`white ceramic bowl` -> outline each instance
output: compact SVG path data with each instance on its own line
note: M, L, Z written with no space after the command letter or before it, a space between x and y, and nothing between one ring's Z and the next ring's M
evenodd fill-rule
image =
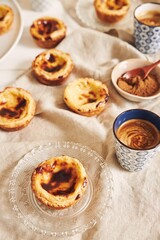
M138 102L149 100L151 100L160 96L160 89L159 87L159 91L155 94L151 96L145 97L143 97L135 95L128 93L123 90L117 85L117 81L120 76L122 76L122 74L129 70L151 64L152 63L146 60L136 58L134 59L129 59L121 62L116 65L113 70L111 76L112 82L114 86L120 95L127 99L131 101ZM152 71L156 73L159 77L158 76L159 85L160 83L160 63L159 66L155 66L157 67L153 70Z

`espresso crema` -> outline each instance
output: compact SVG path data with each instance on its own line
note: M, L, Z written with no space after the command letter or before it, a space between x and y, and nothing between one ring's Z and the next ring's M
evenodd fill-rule
M134 149L142 149L144 150L152 148L158 145L160 141L160 133L156 127L151 123L148 121L140 119L131 119L133 120L129 120L122 124L118 129L116 133L117 136L120 141L127 146Z
M149 26L160 26L160 11L146 11L148 12L144 12L144 13L139 15L138 18L139 21Z

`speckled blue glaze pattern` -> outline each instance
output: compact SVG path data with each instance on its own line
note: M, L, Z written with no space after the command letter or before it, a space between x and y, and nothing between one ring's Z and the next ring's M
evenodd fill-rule
M135 18L134 21L134 31L135 47L140 51L145 54L153 54L159 51L160 51L160 26L156 27L150 26L145 25L140 22Z
M139 150L133 150L128 148L123 145L118 141L116 139L116 143L115 145L117 158L121 166L125 169L129 171L138 171L142 170L144 166L148 163L156 152L157 150L158 152L158 145L157 147L153 149L147 150L141 151L143 150L137 151Z

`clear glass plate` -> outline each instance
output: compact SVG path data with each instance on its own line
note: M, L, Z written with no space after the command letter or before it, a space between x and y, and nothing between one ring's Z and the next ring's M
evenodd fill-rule
M94 0L79 0L76 5L76 13L79 19L87 26L100 31L104 32L108 31L112 29L118 29L125 30L131 32L133 31L133 27L134 21L133 22L134 13L133 13L136 6L140 4L141 2L142 1L132 0L131 2L131 6L127 14L120 22L113 24L105 23L100 20L97 16L94 6Z
M46 145L38 146L25 155L18 163L13 172L9 184L9 198L13 209L20 220L30 229L38 233L49 236L56 236L60 237L73 236L74 234L81 233L94 226L97 222L106 212L111 204L113 186L111 173L108 167L97 153L89 148L78 143L68 142L57 142L53 143L50 143ZM51 210L37 200L32 192L30 185L32 172L39 163L54 156L58 156L60 155L67 155L79 159L85 167L89 179L89 183L85 193L81 200L73 206L63 210Z

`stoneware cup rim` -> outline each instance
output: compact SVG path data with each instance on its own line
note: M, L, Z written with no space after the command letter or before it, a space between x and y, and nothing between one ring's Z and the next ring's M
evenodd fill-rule
M139 107L139 109L135 108L136 109L132 109L126 110L124 111L119 114L118 114L113 123L113 130L112 128L114 136L118 142L124 146L125 147L131 150L136 152L137 151L150 151L160 146L160 142L155 146L151 148L147 149L135 149L130 147L126 145L122 142L119 139L116 134L116 132L117 128L115 127L118 119L125 114L131 112L139 111L144 112L147 114L147 113L150 114L156 118L159 119L159 123L160 121L160 117L155 113L149 110L144 109L140 109ZM160 124L158 129L157 125L156 127L160 132ZM124 121L123 122L123 123L128 120L132 119L134 118L129 118L131 119L128 119ZM142 119L146 120L145 118L136 118L138 119ZM153 122L151 123L154 124L155 127L155 124ZM148 122L149 120L147 118Z
M155 28L156 27L157 29L157 26L151 26L141 22L142 21L138 21L140 20L136 17L136 11L141 7L147 5L156 5L156 4L160 6L160 3L156 2L144 2L146 3L142 3L137 6L134 10L133 14L135 19L141 24L146 25L151 28ZM160 27L159 25L158 27Z

